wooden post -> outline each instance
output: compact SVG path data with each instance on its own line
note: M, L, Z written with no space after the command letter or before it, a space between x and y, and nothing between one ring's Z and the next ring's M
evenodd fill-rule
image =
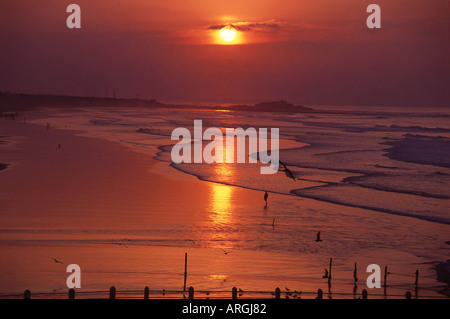
M418 288L419 274L419 270L416 270L415 275L415 297L417 300L418 296Z
M281 297L281 291L279 287L278 286L275 290L275 299L280 299Z
M29 291L28 289L24 291L24 299L31 299L31 294L30 289Z
M332 258L330 258L329 271L329 275L328 279L330 282L332 275Z
M149 299L149 292L150 294L149 288L147 285L144 289L144 299Z
M412 297L411 292L407 291L405 297L406 295L406 299L412 299Z
M354 270L353 275L354 283L356 286L357 280L358 282L357 271L357 262L355 262L354 265Z
M232 299L237 299L237 289L238 288L234 287L232 289Z
M113 286L110 287L109 299L116 299L116 288Z
M363 289L362 292L362 299L368 299L368 293L366 289Z
M328 283L328 290L330 294L331 292L331 286L332 270L332 258L330 258L329 270Z
M187 291L186 290L187 273L187 251L185 254L185 264L184 277L184 281L183 292Z
M384 291L384 295L386 296L387 279L388 272L387 267L388 266L385 266L384 273L384 285L383 283Z
M356 294L358 286L357 285L358 278L357 275L357 262L355 262L354 265L353 278L354 282L353 291L354 298L356 298Z
M191 285L189 288L189 299L194 299L194 289Z
M317 294L316 300L317 299L323 299L323 293L322 289L318 289Z
M75 299L75 289L71 288L70 290L69 288L68 295L68 299Z

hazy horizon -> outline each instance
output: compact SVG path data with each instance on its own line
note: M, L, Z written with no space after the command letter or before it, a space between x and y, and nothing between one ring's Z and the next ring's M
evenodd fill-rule
M201 100L196 101L182 100L161 100L157 99L157 102L168 105L199 106L211 107L218 106L227 107L225 106L242 105L246 105L251 106L259 103L284 101L295 106L301 106L320 109L323 108L360 108L369 110L370 109L388 108L394 110L411 108L415 110L422 109L425 111L429 111L432 109L448 109L450 105L429 105L425 108L421 105L383 105L333 104L314 104L304 103L282 99L274 100L252 100L248 99L244 100L231 100L227 101ZM114 99L111 94L102 96L102 95L94 96L96 95L70 95L62 93L60 94L54 94L43 92L42 93L36 92L24 92L0 91L2 93L17 95L45 96L66 97L83 98ZM131 100L139 100L150 101L154 97L121 97L120 95L115 97L116 99Z

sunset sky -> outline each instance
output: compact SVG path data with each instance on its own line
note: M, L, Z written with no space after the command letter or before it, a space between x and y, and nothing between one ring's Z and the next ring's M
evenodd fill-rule
M108 0L46 1L18 0L0 2L0 90L12 92L110 96L115 88L118 97L154 98L169 102L208 102L223 103L238 102L255 103L261 101L282 99L301 104L448 106L450 15L449 0L321 0L207 0L173 0L159 1L137 0L120 1ZM368 29L366 25L366 7L373 2L381 6L382 13L382 29ZM81 29L68 29L66 8L71 2L81 6ZM227 44L219 36L220 28L231 24L237 29L236 38Z

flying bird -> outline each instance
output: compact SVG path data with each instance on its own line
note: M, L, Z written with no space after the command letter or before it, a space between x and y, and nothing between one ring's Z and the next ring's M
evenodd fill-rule
M126 247L124 248L128 248L128 246L122 243L115 243L116 245L120 245Z
M279 163L283 166L283 169L279 171L285 172L286 177L293 179L293 181L297 181L296 180L292 172L288 169L286 165L280 161Z
M55 258L51 258L55 263L59 263L63 264L63 262L58 260Z
M225 255L229 254L228 253L226 250L222 249Z
M322 241L320 237L320 231L319 231L316 236L315 242L316 241L317 242L321 242Z

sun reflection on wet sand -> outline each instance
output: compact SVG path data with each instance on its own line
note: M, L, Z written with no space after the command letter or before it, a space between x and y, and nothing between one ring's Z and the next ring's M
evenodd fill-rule
M234 188L231 186L215 183L210 183L211 187L211 191L209 197L209 218L206 226L209 230L207 233L207 239L210 244L210 247L223 250L224 254L227 254L229 249L235 246L236 238L235 224L233 216L234 210L233 202L234 202L233 194ZM221 176L221 180L228 181L234 179L234 171L233 164L217 164L212 166L216 174Z
M229 224L232 219L231 204L231 200L233 188L230 186L213 183L212 186L212 191L210 201L210 206L211 212L210 217L214 223L219 224L225 226Z

